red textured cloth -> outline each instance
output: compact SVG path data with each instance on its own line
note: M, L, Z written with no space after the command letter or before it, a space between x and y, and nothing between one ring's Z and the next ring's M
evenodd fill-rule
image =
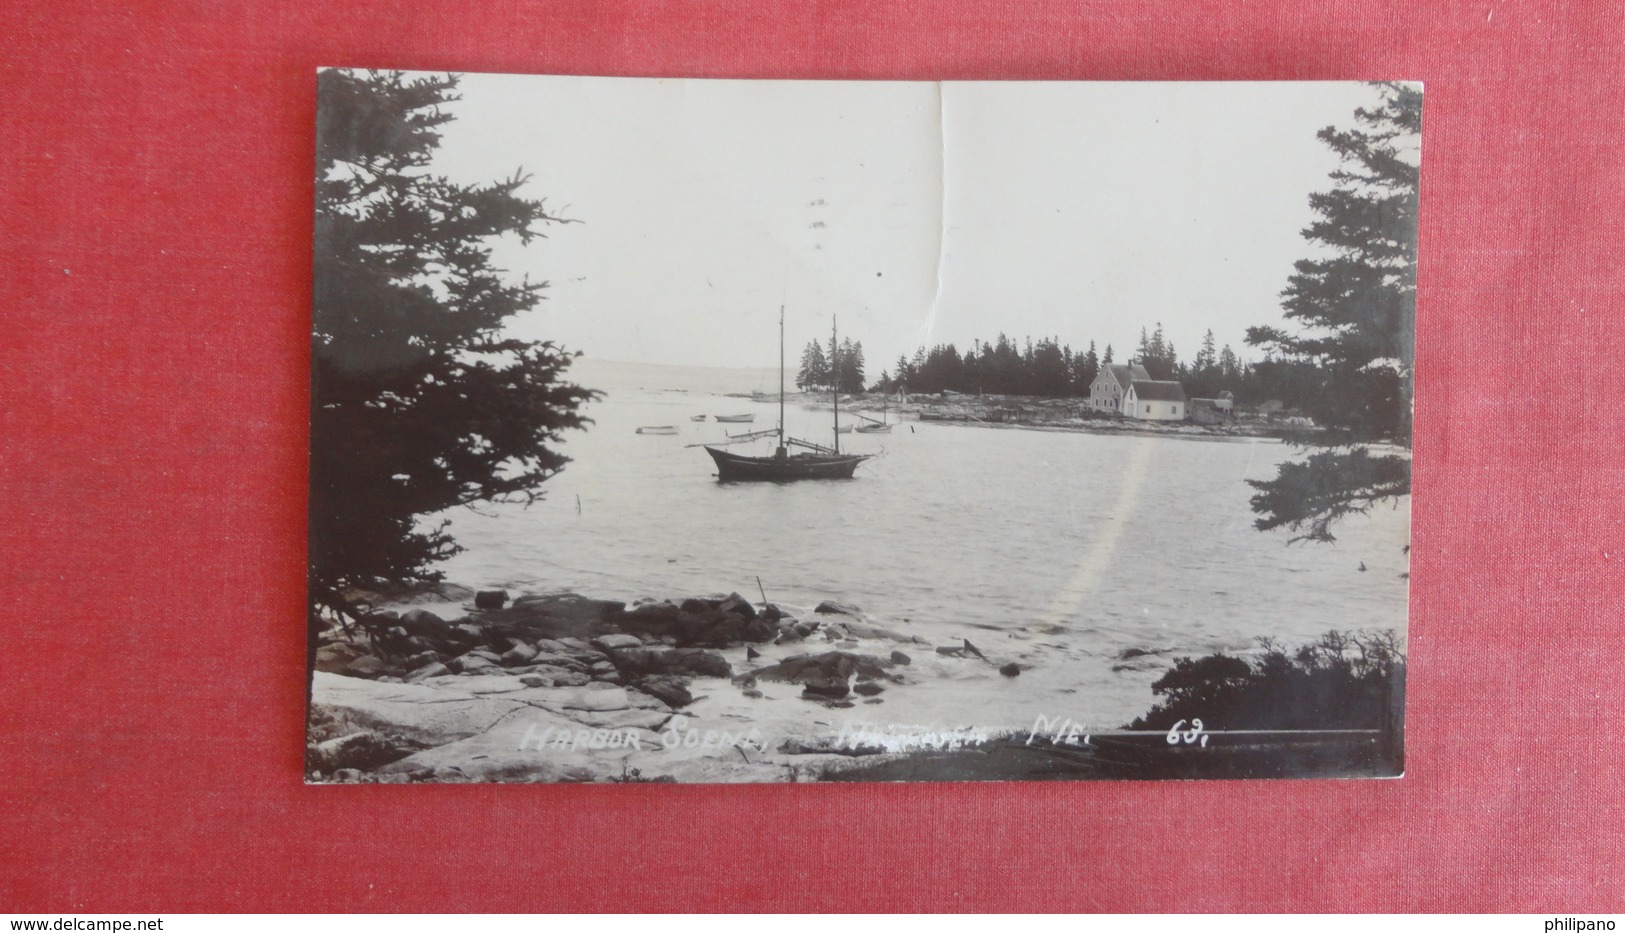
M0 43L0 585L0 911L684 909L1457 910L1593 911L1625 908L1621 502L1625 476L1619 348L1625 331L1625 19L1620 2L1024 2L406 2L7 4ZM1407 776L1395 782L754 786L303 786L304 545L314 70L324 64L560 74L931 79L1421 79L1426 82Z

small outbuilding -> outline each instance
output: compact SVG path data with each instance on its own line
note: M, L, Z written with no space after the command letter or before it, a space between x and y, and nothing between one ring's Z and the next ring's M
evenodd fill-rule
M1126 416L1141 420L1170 421L1185 420L1187 413L1188 401L1182 386L1178 381L1142 380L1133 380L1123 398L1122 413Z

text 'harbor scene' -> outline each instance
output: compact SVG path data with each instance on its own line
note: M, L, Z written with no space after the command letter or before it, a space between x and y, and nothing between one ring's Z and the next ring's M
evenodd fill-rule
M322 70L318 77L310 486L308 782L738 782L1390 777L1403 773L1417 222L1422 88L1404 83L973 83L654 80Z

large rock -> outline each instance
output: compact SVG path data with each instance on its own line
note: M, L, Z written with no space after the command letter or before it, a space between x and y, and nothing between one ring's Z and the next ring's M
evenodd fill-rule
M393 741L371 730L362 730L316 744L307 749L307 767L329 774L341 769L355 769L369 771L407 756L418 750L416 746Z
M894 679L884 669L891 663L874 657L842 651L831 651L816 655L802 655L790 658L752 672L752 676L760 680L799 683L803 684L815 679L839 679L843 682L856 672L875 679Z
M619 621L619 625L627 633L646 633L657 637L674 635L678 621L684 614L682 609L669 602L642 604L625 613ZM702 604L701 611L707 611L712 607Z
M407 775L438 781L514 782L569 782L606 781L623 774L625 758L639 748L628 743L628 735L635 737L645 751L659 746L656 734L630 725L626 731L587 726L554 712L531 708L480 734L423 751L377 769L380 775Z
M596 647L607 652L613 649L626 648L637 648L642 646L642 641L637 636L628 634L607 634L592 640L591 644Z
M763 643L772 641L778 636L778 630L776 625L764 616L759 616L747 622L743 634L745 640L750 642Z
M408 683L418 683L428 678L449 674L449 668L443 663L435 662L414 670L405 678Z
M619 620L625 611L625 602L591 599L575 594L523 595L512 602L511 608L500 613L493 613L491 617L518 620L530 619L532 625L545 621L548 628L575 634L586 634L602 624Z
M681 708L693 703L693 696L682 678L669 676L645 677L635 684L636 689L656 698L673 708Z
M753 605L744 597L737 593L732 593L717 606L718 610L743 616L747 619L754 619L757 613Z
M486 669L497 668L497 663L482 655L471 652L470 653L454 658L447 664L453 672L464 674L473 673Z
M355 658L344 666L344 673L350 677L375 678L386 672L386 665L376 657L369 655L362 655Z
M452 630L451 624L432 612L422 609L412 609L401 615L399 624L409 635L437 640L445 640Z
M486 641L486 632L483 627L472 623L461 623L451 627L446 636L446 640L453 643L468 646L480 644Z
M508 593L504 590L493 590L491 591L480 591L475 594L474 601L475 608L483 610L494 609L501 609L508 599Z
M502 654L497 661L502 665L508 667L514 667L530 662L538 656L539 651L535 646L520 643Z
M644 647L614 650L610 654L610 658L622 676L632 680L651 675L688 675L726 677L732 676L731 665L720 653L695 648Z
M445 684L463 678L442 678L442 687L419 684L387 684L317 671L312 684L312 711L321 711L353 727L402 736L429 745L438 745L480 733L525 704L496 696L478 697Z
M838 678L830 676L810 676L801 681L805 695L813 697L840 699L846 697L850 690L847 681L843 678Z
M818 605L814 611L821 614L835 614L856 615L861 614L861 610L855 606L833 600L825 600Z

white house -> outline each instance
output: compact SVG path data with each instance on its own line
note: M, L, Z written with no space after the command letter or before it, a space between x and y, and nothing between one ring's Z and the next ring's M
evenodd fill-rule
M1137 363L1124 364L1105 364L1100 366L1096 376L1090 387L1089 407L1091 411L1102 412L1123 413L1123 400L1134 381L1149 381L1151 377L1144 367Z
M1126 416L1142 420L1171 421L1185 419L1187 412L1187 399L1181 384L1176 381L1157 381L1148 380L1133 380L1123 398L1122 413Z

